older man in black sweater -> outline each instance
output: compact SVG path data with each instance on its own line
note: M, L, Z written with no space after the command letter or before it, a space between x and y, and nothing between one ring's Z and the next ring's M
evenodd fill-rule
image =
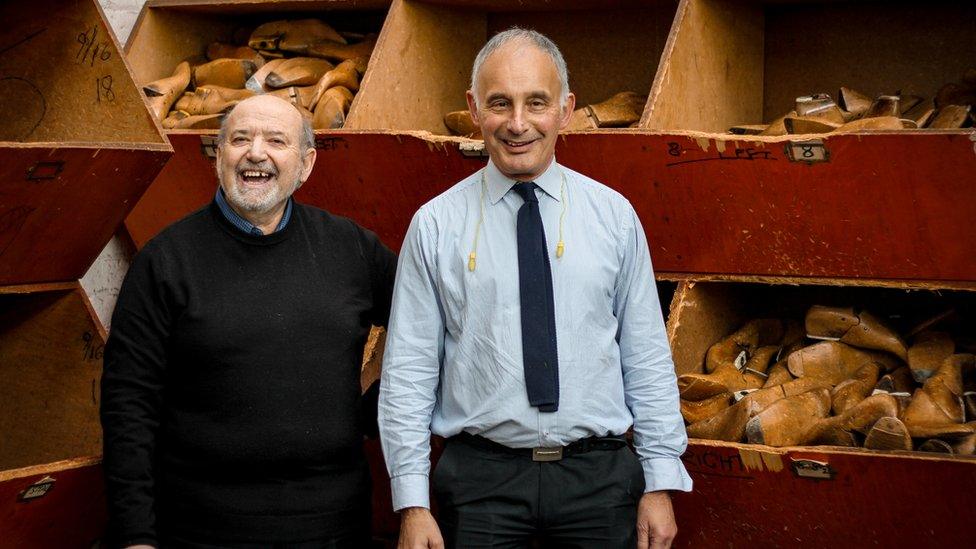
M362 349L371 324L387 324L396 259L374 234L348 220L296 202L290 196L309 176L316 156L311 128L291 104L268 95L242 101L227 117L219 138L217 169L220 184L213 203L165 229L136 256L120 294L105 355L101 411L105 437L105 462L113 547L361 547L368 539L370 498L368 469L362 453L359 378Z

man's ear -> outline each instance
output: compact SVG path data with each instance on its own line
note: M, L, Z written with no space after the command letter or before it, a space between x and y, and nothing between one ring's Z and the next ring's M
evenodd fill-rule
M471 90L466 90L466 99L468 106L469 111L473 121L476 125L480 126L480 122L474 94Z
M564 129L568 126L575 108L575 96L571 91L566 98L565 106L562 109L560 124L560 130Z
M302 163L303 161L303 167L300 180L303 184L306 181L312 172L317 154L316 148L313 146L307 149L303 154Z

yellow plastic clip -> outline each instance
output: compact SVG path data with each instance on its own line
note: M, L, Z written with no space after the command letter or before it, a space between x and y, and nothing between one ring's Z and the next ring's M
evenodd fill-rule
M471 252L469 255L468 263L468 267L469 271L473 271L475 270L476 262L476 256L475 252Z
M562 257L562 256L564 252L564 245L563 241L560 240L557 244L556 251L556 255L557 259Z

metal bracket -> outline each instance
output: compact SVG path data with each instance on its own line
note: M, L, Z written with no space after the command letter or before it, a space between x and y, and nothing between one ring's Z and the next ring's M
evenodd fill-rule
M794 472L797 477L815 480L832 480L836 475L836 471L831 468L828 463L809 460L794 460L791 465Z
M748 360L748 355L746 351L742 350L737 356L734 361L735 368L741 372L745 369L745 365Z
M31 485L19 494L18 501L25 502L45 496L53 487L56 481L52 476L45 476L40 480Z
M830 162L830 154L823 141L819 139L806 141L788 142L785 146L785 153L791 162L801 162L809 164Z
M48 180L57 178L63 170L64 166L64 161L43 161L37 163L27 170L26 180L30 181L43 180Z

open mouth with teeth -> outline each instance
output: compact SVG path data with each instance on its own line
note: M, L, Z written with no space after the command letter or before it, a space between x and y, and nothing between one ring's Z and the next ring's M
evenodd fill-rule
M517 151L526 149L536 141L535 139L528 140L524 141L517 141L502 139L502 142L509 148Z
M275 175L274 173L261 170L248 169L239 171L238 174L241 180L245 183L251 185L262 185L268 183Z

